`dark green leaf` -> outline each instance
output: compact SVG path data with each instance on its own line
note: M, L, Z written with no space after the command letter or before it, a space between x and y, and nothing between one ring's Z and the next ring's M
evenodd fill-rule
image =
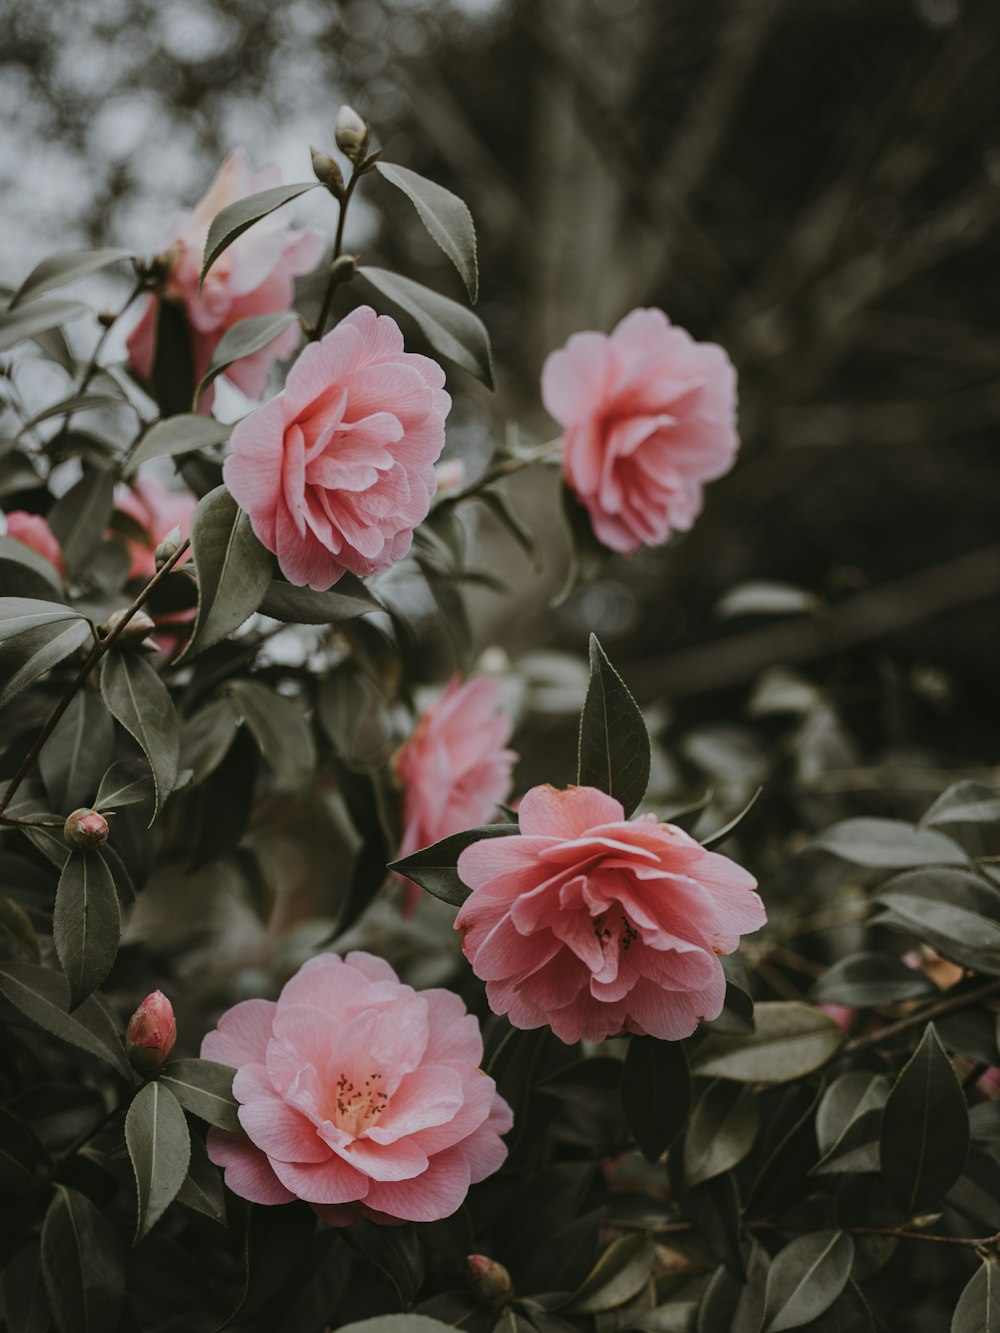
M12 597L0 597L0 643L33 629L65 621L82 621L81 615L63 604L30 598Z
M0 928L8 934L19 946L21 950L30 962L38 963L41 957L38 939L34 927L28 914L19 903L4 894L0 894Z
M727 838L742 824L761 796L763 788L759 786L750 798L734 817L713 833L701 840L702 844L705 848L710 848L721 843Z
M235 709L242 715L264 758L281 778L293 787L303 787L315 771L316 753L312 730L306 718L302 701L290 699L255 681L237 680L228 685L228 695Z
M679 1043L632 1035L630 1039L621 1075L620 1093L622 1113L641 1151L648 1161L656 1162L685 1126L691 1106L691 1084L684 1047Z
M176 1195L176 1201L217 1222L226 1224L226 1201L221 1172L209 1159L203 1142L196 1134L190 1138L190 1159L187 1175Z
M205 246L203 264L200 277L199 290L209 270L224 251L253 224L305 193L318 187L318 181L276 186L237 200L220 211L214 218L210 226Z
M454 834L389 865L387 869L395 871L423 887L434 896L454 906L461 906L471 891L458 877L457 864L461 852L474 842L488 838L513 835L519 832L518 824L491 824Z
M732 1326L728 1333L760 1333L765 1310L766 1288L770 1263L768 1253L758 1241L753 1240L747 1266L747 1280L740 1294L734 1313Z
M647 1238L640 1234L622 1236L610 1245L567 1303L574 1314L591 1314L614 1309L624 1304L643 1288L648 1281L656 1262L655 1249Z
M189 786L194 787L206 780L219 766L226 757L239 729L239 719L228 699L217 699L208 703L184 723L181 739L180 768L192 771Z
M56 328L82 315L91 313L90 308L79 301L60 299L59 300L31 302L14 311L0 312L0 352L6 351L21 341Z
M108 469L91 468L85 470L79 481L55 502L49 514L49 522L53 533L59 542L68 568L73 573L80 573L101 542L112 513L115 481L114 474Z
M842 1075L833 1081L824 1093L817 1112L816 1132L819 1149L823 1154L830 1154L843 1139L846 1129L873 1111L880 1111L887 1099L891 1085L888 1076L867 1071L856 1071ZM878 1144L877 1128L873 1139Z
M977 970L1000 976L1000 951L986 944L995 938L996 923L1000 922L1000 890L978 875L963 870L941 868L903 873L884 884L878 900L892 908L876 920L924 940L946 956Z
M216 644L237 628L258 609L271 580L275 560L253 534L249 519L223 485L204 496L195 510L191 525L191 539L198 579L199 601L197 619L184 656L190 657Z
M70 1007L75 1008L102 983L115 961L121 933L121 919L118 899L113 878L107 866L99 856L84 851L71 851L61 874L56 894L53 922L53 937L57 953L70 987Z
M836 1299L848 1281L854 1257L854 1248L851 1236L843 1232L818 1232L797 1238L785 1247L773 1260L767 1276L765 1307L766 1333L773 1333L802 1326L819 1317Z
M291 327L299 324L298 316L292 311L249 316L230 326L223 335L213 351L210 363L196 389L194 396L195 405L208 386L232 364L265 348Z
M950 1328L952 1333L996 1333L1000 1328L1000 1269L990 1260L985 1260L964 1288L954 1312Z
M94 1032L89 1000L72 1015L68 1013L69 987L65 977L51 968L5 960L0 963L0 993L27 1018L54 1036L92 1054L126 1075L130 1077L120 1041L113 1043L108 1035L99 1027Z
M684 1142L683 1155L685 1181L692 1187L734 1168L748 1155L757 1135L759 1120L759 1099L751 1089L726 1080L716 1080L709 1084L695 1104Z
M813 988L812 999L818 1003L830 1003L861 1007L876 1007L921 997L934 991L933 985L923 972L910 967L890 955L871 952L862 952L847 956L829 968Z
M43 422L58 417L70 416L77 413L113 408L127 407L134 411L132 404L121 395L84 393L70 396L46 407L30 418L19 431L19 436L22 437Z
M108 1333L117 1328L124 1300L125 1274L118 1239L111 1223L85 1195L59 1184L44 1219L41 1255L48 1296L59 1333Z
M237 1116L237 1104L231 1091L235 1070L229 1067L210 1060L187 1058L172 1061L163 1068L158 1080L169 1088L182 1107L212 1125L231 1132L240 1132L240 1123Z
M101 669L101 688L103 696L112 714L141 747L149 763L155 786L155 815L172 790L176 780L179 748L179 723L170 695L156 671L142 656L126 651L113 651L103 658Z
M922 937L924 933L941 940L953 941L969 952L1000 955L1000 920L991 919L954 901L936 901L921 894L906 893L897 880L877 895L876 900L896 915L911 923L915 934Z
M84 688L76 694L43 748L39 758L39 764L53 810L68 812L92 800L103 772L110 761L114 738L113 722L100 696L96 691Z
M116 760L105 772L100 782L93 807L101 811L120 809L128 805L152 799L153 791L149 773L136 773L131 764Z
M200 450L224 443L228 439L232 429L231 425L218 422L214 418L200 414L182 413L155 423L144 436L140 444L129 457L126 469L127 474L134 473L142 464L156 457L171 457Z
M758 1003L755 1007L756 1028L752 1034L744 1036L710 1035L698 1048L693 1057L692 1070L697 1076L726 1078L741 1082L783 1083L798 1079L818 1068L834 1055L844 1040L843 1033L833 1019L819 1009L795 1001Z
M882 1177L887 1187L906 1209L907 1217L914 1217L940 1201L962 1173L969 1148L969 1123L967 1106L958 1077L940 1042L933 1024L929 1024L915 1053L901 1071L884 1107L881 1132L881 1155Z
M1000 820L1000 796L995 789L982 783L967 780L952 785L935 801L920 821L922 827L956 823L990 823Z
M945 835L898 820L874 818L854 818L835 824L823 832L812 844L854 864L870 868L889 868L902 869L927 865L964 865L968 858L961 847Z
M278 581L271 582L259 607L261 613L283 622L299 624L331 624L357 617L378 609L380 605L357 576L344 574L334 587L327 591L317 591L304 587L300 588Z
M63 595L62 582L56 569L50 562L22 542L10 536L0 536L0 585L8 595L49 601Z
M396 1227L381 1226L368 1221L361 1221L350 1228L345 1234L350 1244L355 1248L388 1279L395 1291L401 1310L407 1310L416 1300L425 1276L424 1253L417 1230L413 1224Z
M116 263L133 259L133 255L128 250L103 248L78 251L62 252L46 257L35 266L11 299L9 309L13 310L17 306L38 296L43 293L71 283Z
M709 1281L699 1308L697 1327L697 1333L718 1333L731 1329L741 1291L741 1283L723 1266L719 1266Z
M414 281L381 268L363 266L358 269L358 275L413 318L435 350L470 372L490 389L496 387L489 336L481 320L465 307Z
M92 641L90 625L81 619L47 625L31 630L0 647L0 707L4 706L32 683L70 655Z
M590 682L579 725L578 784L597 788L621 802L627 819L642 800L649 782L650 766L650 744L644 720L636 702L605 654L595 635L590 635Z
M136 1244L146 1235L173 1200L187 1175L190 1156L190 1135L183 1111L174 1095L161 1080L154 1080L141 1088L130 1105L125 1122L125 1138L136 1181L137 1195L137 1213Z
M471 302L476 302L478 291L477 246L472 217L464 201L440 185L408 169L381 160L375 166L381 175L408 196L413 203L428 232L455 266L465 285Z

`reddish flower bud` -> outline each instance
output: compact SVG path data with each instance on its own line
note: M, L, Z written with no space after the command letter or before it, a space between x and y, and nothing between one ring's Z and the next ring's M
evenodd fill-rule
M109 833L109 827L106 817L93 809L84 807L73 811L67 818L64 825L64 837L71 846L84 850L96 848L106 841Z
M161 991L157 990L145 998L133 1015L128 1025L126 1036L126 1043L129 1060L137 1072L148 1076L157 1070L169 1056L176 1039L176 1023L171 1003Z
M513 1287L510 1275L503 1265L483 1255L469 1255L466 1260L467 1280L472 1292L482 1300L498 1306L505 1304L512 1297Z

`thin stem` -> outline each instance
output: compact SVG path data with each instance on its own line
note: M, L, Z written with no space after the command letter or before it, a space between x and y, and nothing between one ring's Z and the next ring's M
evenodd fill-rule
M474 498L482 491L494 483L555 455L561 446L561 440L553 440L544 444L527 454L507 459L487 469L470 485L457 493L442 497L435 508L441 508L457 504L467 499Z
M984 986L941 1001L906 1017L877 1031L859 1036L848 1042L842 1049L841 1054L852 1054L881 1044L886 1040L917 1026L922 1025L939 1017L977 1003L1000 994L1000 978L995 978Z
M963 1238L911 1230L903 1227L845 1226L838 1229L851 1234L880 1236L981 1249L1000 1246L1000 1232L986 1237ZM765 1220L755 1220L747 1224L747 1230L752 1231L756 1229L788 1231L797 1231L798 1228L786 1227L777 1223Z
M85 393L99 368L99 359L112 329L144 289L144 282L140 279L133 288L121 309L104 325L85 368L75 395L80 396ZM59 440L65 436L69 429L73 413L68 413L64 418L61 426L54 439Z
M141 609L157 586L163 581L188 550L191 542L187 538L178 549L145 586L105 638L97 641L77 675L71 683L67 692L56 706L10 781L0 801L0 821L6 822L5 812L16 792L26 777L39 753L75 696L101 659L122 633L134 615Z
M336 288L342 279L336 270L336 262L341 256L346 218L349 203L360 176L356 168L352 172L343 194L335 236L330 273L320 312L315 325L310 335L310 340L315 341L322 338L330 312Z

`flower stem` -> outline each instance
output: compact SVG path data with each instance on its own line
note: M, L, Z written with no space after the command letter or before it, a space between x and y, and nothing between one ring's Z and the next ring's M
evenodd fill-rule
M344 230L349 203L360 176L356 168L352 172L343 194L335 236L330 273L320 312L315 325L310 334L310 341L316 341L323 337L337 286L344 280L344 276L337 270L336 263L342 252Z
M995 978L981 987L938 1002L874 1032L861 1035L848 1042L839 1054L851 1054L879 1045L886 1040L912 1028L924 1024L939 1017L1000 994L1000 978Z

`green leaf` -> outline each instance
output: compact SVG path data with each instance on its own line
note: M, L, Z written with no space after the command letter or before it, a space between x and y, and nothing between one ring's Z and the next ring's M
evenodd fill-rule
M125 1120L125 1138L135 1177L137 1192L137 1223L135 1243L139 1242L155 1224L175 1197L187 1175L190 1158L190 1136L184 1112L173 1093L158 1079L141 1088L130 1105Z
M103 696L112 714L141 747L150 766L155 788L154 817L173 789L177 775L179 744L179 722L169 693L156 671L142 656L126 651L112 651L102 660L100 684Z
M253 533L249 518L240 508L224 486L219 486L200 501L192 517L191 540L198 579L199 603L195 625L184 655L190 657L218 643L256 612L270 584L274 565L273 557L261 544Z
M114 739L113 721L97 691L84 688L76 694L40 753L39 764L52 809L68 812L92 800L103 772L110 760Z
M89 307L81 302L70 300L34 301L14 311L0 312L0 352L6 351L21 341L56 328L82 315L92 313Z
M0 648L0 676L4 680L0 692L0 707L4 706L14 697L57 664L93 640L89 624L81 618L67 622L55 623L32 630Z
M45 1216L42 1233L41 1255L48 1296L59 1333L106 1333L117 1328L124 1301L125 1273L118 1238L108 1218L84 1195L59 1183Z
M380 604L360 579L346 572L332 589L324 591L296 587L277 580L271 582L259 607L260 613L282 622L297 624L332 624L357 617L380 608Z
M818 1232L797 1238L788 1244L773 1260L767 1276L765 1305L766 1333L774 1333L802 1326L817 1318L836 1300L848 1281L854 1257L854 1246L851 1236L843 1232Z
M241 1128L237 1113L238 1105L231 1091L235 1069L210 1060L188 1058L171 1061L163 1069L157 1080L167 1086L183 1108L220 1129L238 1133Z
M49 601L55 596L63 596L62 581L54 566L47 560L22 542L8 536L0 536L0 585L9 595Z
M227 692L234 708L242 715L264 758L278 775L292 788L304 787L315 771L316 751L312 730L305 716L303 703L283 696L256 681L238 680L230 683Z
M525 553L534 571L541 570L541 558L539 548L532 531L515 512L506 493L499 490L489 489L475 493L475 498L487 506Z
M11 299L9 309L13 310L17 306L46 292L64 286L116 263L133 259L131 252L121 249L104 248L80 251L62 252L46 257L35 266Z
M107 769L102 778L93 804L95 809L102 811L119 809L131 804L140 803L152 798L153 790L149 775L145 773L136 773L131 765L122 761L116 761Z
M413 318L435 350L471 373L491 390L496 386L489 335L481 320L463 306L412 280L377 267L363 266L357 270L359 275L380 293L409 314Z
M176 1202L194 1210L216 1222L226 1225L226 1203L222 1176L219 1170L208 1158L204 1142L195 1134L190 1140L190 1158L187 1175L176 1195Z
M191 771L190 787L195 787L204 781L216 770L226 757L239 729L239 721L230 702L226 699L214 699L191 717L184 720L181 742L180 767Z
M222 209L213 219L208 232L199 284L199 292L209 270L224 251L252 225L305 193L319 187L317 180L273 187L238 200Z
M647 1284L656 1262L656 1253L652 1244L643 1234L622 1236L610 1245L567 1303L569 1309L576 1314L593 1314L614 1309L625 1304Z
M590 680L579 726L578 784L597 788L619 800L627 819L640 803L648 786L651 760L649 738L642 715L633 697L604 653L596 636L590 635Z
M926 975L890 955L871 952L859 952L845 957L829 968L814 986L811 997L815 1003L830 1003L861 1007L877 1007L931 994L935 988Z
M53 920L53 938L59 959L70 985L70 1007L75 1008L97 988L108 974L116 958L121 932L121 921L119 903L112 875L100 857L83 851L72 851L68 857L57 887Z
M892 1084L887 1076L866 1071L855 1071L843 1075L834 1080L824 1093L817 1112L816 1123L816 1136L820 1151L829 1157L843 1141L847 1130L873 1111L882 1111ZM877 1146L880 1116L876 1116L874 1141Z
M125 470L126 475L132 474L143 464L156 457L171 457L196 451L225 443L231 434L232 426L201 414L181 413L153 425L128 459Z
M936 800L921 819L920 826L929 826L958 823L990 823L1000 820L1000 796L995 789L975 781L962 781L951 786Z
M882 1180L904 1207L908 1218L920 1214L939 1202L963 1172L969 1147L969 1117L965 1099L958 1077L940 1042L933 1024L929 1024L913 1056L901 1071L882 1112L881 1153Z
M108 469L88 468L79 481L56 501L49 514L50 526L62 549L67 567L72 573L80 572L101 543L112 513L115 482L114 474Z
M232 364L265 348L291 327L299 324L299 318L294 311L281 312L251 316L239 321L228 328L214 349L210 362L194 393L195 406L208 386Z
M476 303L478 292L478 277L476 237L472 216L464 201L445 188L409 169L380 160L375 167L385 179L397 187L411 200L428 232L454 265L462 279L472 303Z
M683 1145L684 1179L689 1186L695 1186L731 1170L746 1158L754 1143L759 1126L759 1099L752 1090L727 1080L715 1080L709 1084L695 1104Z
M763 787L758 787L750 798L734 817L713 833L701 840L703 847L710 848L724 842L744 821L759 799L763 791Z
M518 824L492 824L463 831L445 838L404 858L391 863L387 867L418 884L436 897L454 906L461 906L471 891L459 878L457 868L459 856L470 844L483 839L518 834Z
M892 909L872 920L917 936L954 961L993 975L1000 975L1000 952L987 945L1000 921L1000 890L985 879L968 871L941 868L907 872L893 878L883 886L878 901L885 902Z
M1000 1328L1000 1269L990 1260L984 1260L977 1271L964 1288L955 1309L950 1327L952 1333L997 1333Z
M756 1029L752 1034L736 1036L712 1034L697 1048L692 1061L692 1072L701 1077L720 1077L742 1082L784 1083L801 1078L826 1063L840 1047L845 1037L835 1021L821 1010L799 1002L762 1002L755 1006Z
M49 405L30 418L21 428L18 434L20 438L40 424L53 418L91 411L125 407L135 410L130 401L121 395L84 393L75 394Z
M621 1074L620 1095L622 1112L640 1150L649 1162L656 1163L684 1127L691 1108L691 1082L684 1048L680 1043L632 1035L630 1039Z
M982 954L1000 958L1000 921L988 917L958 902L930 898L921 893L910 893L899 887L893 887L879 893L876 900L912 926L912 931L920 937L957 944L977 958ZM990 966L984 958L983 968Z
M854 864L870 868L889 868L902 869L927 865L965 865L968 859L964 849L945 835L898 820L875 818L853 818L833 825L815 839L813 845Z
M66 621L83 621L79 613L62 604L32 598L0 597L0 643L33 629Z
M120 1042L113 1044L82 1021L89 1016L90 1000L73 1015L68 1014L69 988L65 977L51 968L5 960L0 962L0 993L26 1017L52 1035L96 1056L126 1076L131 1077Z

